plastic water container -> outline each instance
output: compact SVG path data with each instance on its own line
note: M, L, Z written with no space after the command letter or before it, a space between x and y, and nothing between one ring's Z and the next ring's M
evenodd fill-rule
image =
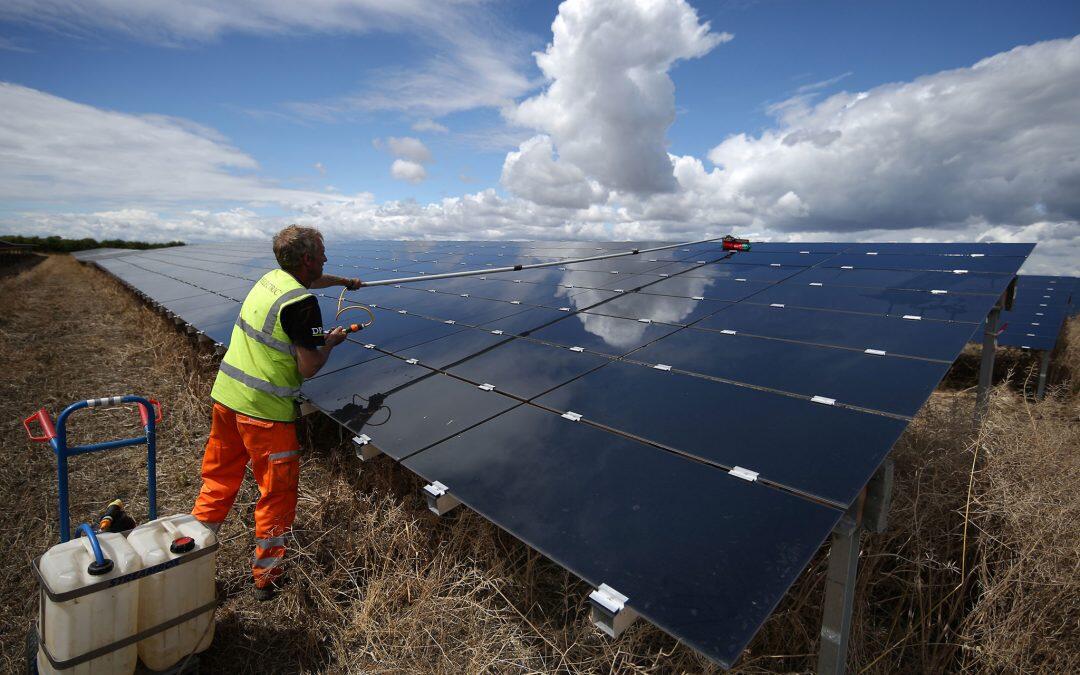
M45 647L58 662L66 661L133 635L137 632L139 582L132 582L104 589L60 603L43 596L39 619ZM39 568L42 578L54 594L74 591L142 569L141 558L120 533L106 533L97 536L104 558L113 562L111 569L102 574L90 574L95 558L89 538L81 537L54 546L41 557ZM136 646L131 645L62 671L56 671L39 647L36 664L40 673L62 672L66 675L88 675L92 673L133 673L136 665Z
M145 577L139 581L138 631L148 630L215 601L216 550L196 558L197 553L217 544L216 534L188 513L160 518L134 528L128 535L128 542L141 559L143 567L147 568L181 558L175 566ZM214 631L214 614L212 607L188 620L138 642L138 656L150 670L164 670L173 666L189 655L203 651L211 645Z

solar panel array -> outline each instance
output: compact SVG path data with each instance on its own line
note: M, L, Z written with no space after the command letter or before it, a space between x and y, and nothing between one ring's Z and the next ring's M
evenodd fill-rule
M1016 294L1012 309L1002 312L999 323L998 345L1041 351L1052 351L1066 319L1076 313L1076 306L1080 300L1080 280L1075 277L1020 275L1017 279ZM981 333L977 332L975 337L979 340Z
M445 484L456 498L596 587L604 583L628 597L629 607L717 662L729 667L850 506L1033 248L1031 244L755 244L751 252L727 253L715 242L620 258L509 273L363 289L346 297L373 307L376 323L334 350L325 368L301 390L308 401L424 478ZM227 345L241 302L254 281L276 265L267 243L163 248L95 263L220 343ZM369 280L570 259L638 246L631 243L531 242L366 242L330 243L326 273ZM333 325L337 288L319 297L325 323Z

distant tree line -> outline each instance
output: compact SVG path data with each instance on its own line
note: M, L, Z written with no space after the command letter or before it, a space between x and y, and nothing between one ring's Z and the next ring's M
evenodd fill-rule
M18 244L26 244L36 246L35 251L48 252L67 253L98 248L141 249L150 249L185 245L183 241L174 241L163 243L156 243L113 239L97 240L92 238L70 239L58 236L49 236L45 237L13 235L0 235L0 240Z

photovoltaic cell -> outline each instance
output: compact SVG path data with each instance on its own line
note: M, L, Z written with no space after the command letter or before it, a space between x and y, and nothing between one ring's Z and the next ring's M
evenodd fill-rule
M302 395L355 434L367 434L375 446L423 476L447 484L453 495L594 585L604 583L629 596L628 606L719 663L730 665L850 505L1031 250L1031 245L762 243L748 253L726 252L714 241L621 258L573 264L570 259L649 244L597 242L359 242L329 243L327 273L370 280L557 261L553 267L347 292L345 301L372 306L377 321L334 350L320 374L304 383ZM266 243L188 246L99 259L95 264L166 306L217 342L228 344L239 303L253 282L277 264ZM1020 288L1035 317L1061 317L1065 306L1041 302L1065 286ZM367 319L353 311L336 320L337 288L316 291L325 327ZM728 474L737 467L758 477L751 482Z
M627 439L524 405L466 433L407 459L405 465L424 478L441 481L473 509L595 586L604 583L627 595L635 610L716 661L729 666L805 566L842 513L837 510L743 480Z

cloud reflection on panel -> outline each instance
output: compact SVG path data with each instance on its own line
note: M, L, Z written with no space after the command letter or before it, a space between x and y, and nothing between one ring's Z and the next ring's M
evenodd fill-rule
M664 323L679 323L692 313L705 291L722 272L715 266L699 268L683 275L671 277L664 280L664 292L670 295L653 295L645 293L634 293L623 295L609 302L619 303L624 313L629 305L635 318ZM603 312L606 303L594 308L593 312L580 312L575 316L587 332L601 338L612 347L629 348L639 345L649 324L643 321L629 321L594 312ZM563 273L558 295L568 297L571 309L582 310L610 298L610 294L597 290L581 288L586 275L580 272L568 271ZM694 302L672 302L671 294L683 299L694 298Z

